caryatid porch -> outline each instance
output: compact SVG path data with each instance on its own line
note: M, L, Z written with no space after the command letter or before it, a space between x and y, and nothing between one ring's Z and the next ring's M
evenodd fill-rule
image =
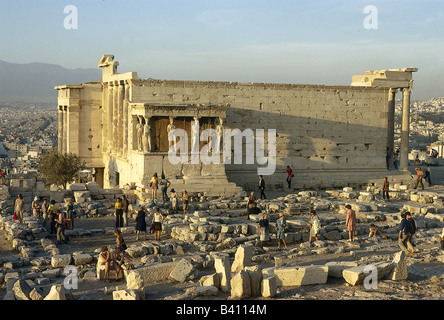
M230 106L226 104L218 105L175 103L129 103L129 115L130 119L128 148L131 154L131 159L143 174L137 180L143 182L138 187L145 190L149 184L150 180L155 172L160 176L163 172L172 183L172 188L179 192L185 189L190 192L201 192L210 194L211 190L222 189L226 193L232 190L233 194L242 190L233 183L228 182L225 171L225 167L223 163L207 165L200 163L171 163L168 152L174 147L175 142L169 141L168 137L170 132L175 129L182 129L189 136L187 150L188 155L192 154L193 134L196 129L193 125L200 125L197 131L199 138L205 129L217 129L226 117L226 111ZM210 142L199 139L199 150Z

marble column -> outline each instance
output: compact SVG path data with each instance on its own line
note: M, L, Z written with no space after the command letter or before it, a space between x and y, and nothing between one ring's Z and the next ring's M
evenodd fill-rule
M123 156L126 158L128 155L128 146L129 140L128 142L128 137L129 125L128 127L129 119L129 87L128 82L125 82L124 86L123 101Z
M61 152L63 151L63 123L64 119L63 106L58 106L58 151Z
M395 116L395 100L396 94L399 90L391 88L389 91L388 108L388 129L387 142L387 146L389 153L390 157L391 155L389 166L391 167L393 163L394 142L394 138Z
M402 88L403 95L402 108L401 138L400 159L400 170L404 171L408 171L408 160L409 148L410 114L410 102L411 88Z
M118 141L118 85L114 82L112 88L113 94L113 98L112 102L113 108L113 134L112 153L117 153Z

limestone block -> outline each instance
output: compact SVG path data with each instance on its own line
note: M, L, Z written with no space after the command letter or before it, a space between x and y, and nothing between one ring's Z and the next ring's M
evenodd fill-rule
M35 288L33 288L30 293L29 296L30 300L36 301L43 300L44 298L40 291L41 290L39 290Z
M405 252L403 251L399 251L401 252L396 253L393 259L393 267L390 272L386 275L386 279L395 280L404 280L408 278L407 258Z
M261 289L261 293L262 297L271 298L275 296L277 292L277 284L276 277L274 276L271 276L267 277L262 280Z
M171 272L169 276L171 278L180 282L185 282L187 278L195 272L195 268L194 267L189 261L185 259L181 259L180 261Z
M219 274L215 273L208 275L202 277L199 281L200 286L213 286L217 288L220 288L220 279Z
M136 291L132 290L115 290L117 291L113 291L113 300L139 300L139 297Z
M30 300L29 296L32 289L31 288L27 283L25 280L20 279L16 281L15 282L12 290L17 301L18 300Z
M219 290L218 289L216 286L204 286L200 285L202 286L193 287L186 290L185 293L193 296L215 296L217 295Z
M343 270L343 276L346 282L354 286L362 284L365 278L370 275L371 271L364 272L367 266L358 266L352 268ZM390 272L393 266L393 263L380 262L372 265L376 267L377 275L377 279L382 279L386 274Z
M243 299L251 297L251 281L248 272L242 270L234 276L230 281L231 289L231 298L238 298Z
M247 266L251 265L251 260L253 255L254 249L255 248L251 245L240 245L237 250L235 255L235 259L231 267L231 271L232 273L236 273L243 269Z
M314 284L322 284L326 283L328 275L328 266L311 266L305 267L280 267L275 269L274 274L276 277L278 287L279 286L298 286Z
M87 264L92 262L93 258L90 254L75 254L74 256L73 254L74 265L79 266L77 265L82 265Z
M65 289L63 285L53 285L50 290L50 291L46 297L42 300L66 300Z
M148 285L154 283L163 281L168 280L171 272L176 266L180 262L174 261L176 262L159 263L153 264L145 267L141 267L131 270L126 273L127 289L139 290Z
M348 269L352 267L356 267L358 266L357 262L349 261L331 261L325 264L329 268L328 275L329 276L336 278L342 278L343 276L342 277L343 270Z
M230 292L231 288L230 286L231 276L230 259L228 255L222 254L214 257L214 267L215 265L216 272L219 276L220 280L220 289L224 292Z
M51 264L53 268L63 268L70 264L72 258L70 254L65 254L61 255L58 255L52 256L51 260Z
M245 271L249 274L251 286L251 296L253 297L257 297L261 296L261 285L263 277L261 269L260 269L258 265L254 266L245 267L244 271Z

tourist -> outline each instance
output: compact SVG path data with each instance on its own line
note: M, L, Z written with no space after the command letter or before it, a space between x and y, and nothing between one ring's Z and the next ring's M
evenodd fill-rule
M50 229L50 233L51 235L56 234L57 231L56 226L56 219L58 214L59 208L56 204L54 199L50 201L50 204L48 208L49 221Z
M126 245L123 237L120 231L121 230L116 229L114 232L114 234L116 237L116 242L118 246L119 246L121 251L123 252L127 249L127 245Z
M6 184L6 175L4 171L2 170L1 169L0 176L0 183L4 185Z
M178 212L178 196L177 192L173 189L171 189L171 196L172 208L172 212L173 214L177 214Z
M319 237L320 227L321 225L319 217L317 215L315 210L313 208L311 211L311 216L309 224L310 230L309 239L309 243L311 243L314 236L317 242L319 240L318 235Z
M356 215L355 211L350 207L352 206L348 204L344 207L347 209L346 216L346 224L347 230L349 234L349 241L354 241L354 238L356 230Z
M432 184L431 179L431 171L429 163L428 165L427 163L424 177L424 179L427 183L428 181L429 186L433 185Z
M384 201L386 199L387 201L391 200L389 198L389 182L387 177L384 177L383 185L382 187L383 197Z
M19 193L16 200L15 199L14 212L16 214L17 218L20 223L23 223L23 216L25 208L25 205L22 194L20 193Z
M257 206L256 200L257 202L257 200L253 192L252 191L248 199L247 204L247 214L257 214L261 212L261 211Z
M31 206L34 218L35 217L40 217L40 207L38 203L38 197L36 196L32 202Z
M48 206L47 199L44 199L42 204L41 207L41 215L43 219L43 224L44 228L48 230L48 224L47 226L48 220Z
M182 194L182 195L183 208L184 214L188 214L188 212L189 204L188 206L189 200L189 196L187 192L187 190L184 190Z
M99 267L102 266L104 266L105 270L105 281L108 282L109 282L109 274L111 261L112 261L110 252L109 251L107 246L103 246L99 255L98 261Z
M398 230L399 232L398 239L398 243L401 250L405 252L407 256L410 254L410 251L414 251L413 247L410 241L411 225L411 224L406 218L406 214L402 212L401 217L402 219Z
M291 191L291 186L292 180L294 176L293 171L290 166L287 165L287 169L286 170L287 174L287 178L286 179L288 186L288 190L289 188Z
M416 164L418 166L420 163L419 154L416 154L415 162L415 166Z
M399 167L399 150L395 150L397 151L394 154L394 166L397 171Z
M154 203L155 201L157 196L158 182L158 177L156 172L153 176L150 183L150 187L152 188L152 197Z
M57 218L56 216L55 222L57 226L57 244L67 243L66 242L66 238L64 233L65 231L65 218L63 212L59 209L57 213Z
M154 228L154 232L155 240L160 240L162 228L163 219L164 219L163 215L160 213L159 208L156 208L156 211L153 216L152 223L152 224Z
M75 215L74 210L74 206L72 202L72 199L69 199L67 204L66 209L67 219L71 220L70 221L70 228L71 230L74 229L74 221Z
M276 237L278 240L278 248L280 248L281 243L281 239L283 243L285 248L287 248L287 246L285 240L285 233L287 225L287 221L285 219L283 214L281 213L279 214L279 218L276 222L277 231L276 233Z
M138 209L136 220L135 218L136 225L135 230L136 228L136 240L139 240L139 236L140 232L144 232L145 236L145 240L147 240L147 227L145 217L146 217L146 213L142 206L139 206L139 211Z
M262 175L259 175L259 183L258 187L260 191L260 194L261 200L264 199L266 199L265 192L264 194L265 186L265 180L264 180Z
M391 159L390 150L388 146L386 149L386 166L388 171L390 167L390 157Z
M128 226L128 212L129 202L126 196L124 195L122 195L122 201L123 219L123 226L126 227Z
M415 169L417 176L417 178L414 189L418 189L417 188L420 183L422 190L424 190L424 187L422 179L423 179L424 174L420 167L419 167L415 168Z
M417 226L416 221L412 216L410 212L406 212L406 219L410 222L411 226L411 231L409 237L409 242L410 242L412 246L410 251L413 253L414 253L417 251L413 248L416 246L413 236L414 238L415 232L416 234Z
M380 228L374 224L370 224L369 229L369 237L376 237L376 235L381 234L382 234L382 232Z
M269 230L269 224L268 215L265 213L264 213L262 218L259 222L259 228L258 232L260 236L260 243L262 249L264 245L264 244L269 241L270 241Z
M112 259L113 265L115 269L116 275L116 281L118 281L120 271L123 269L123 270L127 270L128 269L126 265L125 264L125 260L129 261L133 260L128 257L120 250L120 246L116 246L114 251L112 255Z
M115 227L116 229L119 228L123 227L123 207L121 198L117 198L115 205L115 217L116 215Z
M171 183L167 178L166 180L164 173L161 174L161 178L159 181L159 185L161 189L163 204L165 204L165 202L169 201L167 193L167 189L170 187Z

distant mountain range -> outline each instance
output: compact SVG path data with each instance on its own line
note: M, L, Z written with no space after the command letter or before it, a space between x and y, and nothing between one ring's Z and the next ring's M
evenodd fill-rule
M10 63L0 60L0 102L23 104L57 104L57 91L53 88L58 85L71 84L79 84L84 82L97 80L101 79L101 69L67 69L58 65L42 63L36 63L22 64Z

